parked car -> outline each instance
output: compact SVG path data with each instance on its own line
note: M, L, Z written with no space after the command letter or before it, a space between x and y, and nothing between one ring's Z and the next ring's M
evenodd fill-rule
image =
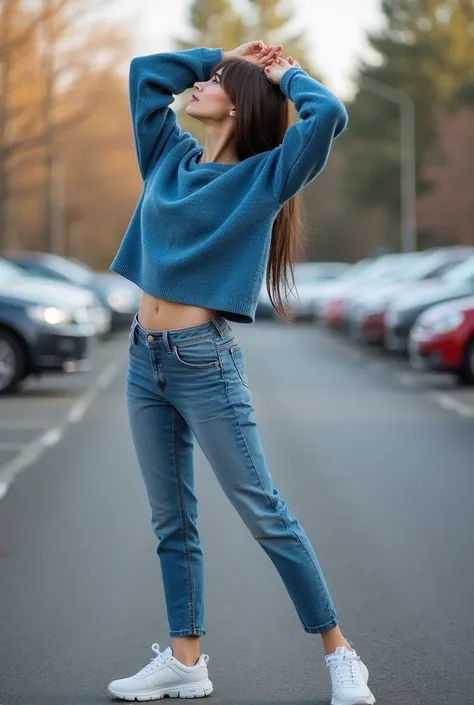
M90 368L89 355L90 340L97 333L90 311L91 293L70 285L30 277L9 262L0 259L0 394L11 392L29 375L49 371L71 372L82 371Z
M111 327L111 318L109 309L102 304L95 292L86 287L73 284L67 281L32 275L11 261L0 257L1 270L0 277L0 288L4 288L8 280L9 291L15 286L19 286L23 292L28 292L57 296L64 296L66 301L74 302L78 308L86 309L88 319L94 327L94 331L97 336L102 336L109 332Z
M112 330L120 329L129 325L140 305L141 293L138 287L112 272L96 272L81 262L47 253L25 251L5 254L7 258L22 268L31 275L45 277L59 281L68 282L80 286L86 287L98 297L102 305L108 309L110 313Z
M370 259L365 259L349 266L335 281L327 282L321 285L313 298L313 319L321 319L326 308L326 304L333 301L337 301L339 295L343 296L345 291L356 281L360 278L364 276L365 272L371 268L375 260Z
M468 260L456 266L426 290L420 291L415 290L399 296L390 304L385 315L385 343L388 349L397 352L408 353L408 343L411 330L420 315L425 311L435 305L445 302L462 298L474 294L474 257L470 257Z
M437 305L432 307L420 315L411 331L409 341L409 355L411 364L415 369L453 372L464 382L474 385L474 297L468 297Z
M383 345L385 338L385 313L390 304L398 295L411 291L429 290L437 281L441 277L458 264L474 255L474 248L464 247L446 247L421 252L415 257L410 265L393 274L390 281L354 292L346 314L349 321L349 328L352 337L360 342Z
M347 329L349 322L349 314L352 297L364 293L393 280L395 276L406 269L414 256L410 254L389 254L377 258L357 272L356 276L347 281L343 281L344 277L340 283L335 285L326 292L324 298L319 303L319 318L327 327L339 329Z
M295 264L295 288L289 295L287 301L294 321L303 320L311 320L314 312L314 298L319 288L325 283L337 280L349 266L347 263L337 262L306 262ZM265 281L264 281L258 303L256 316L260 318L269 318L277 316L269 298Z

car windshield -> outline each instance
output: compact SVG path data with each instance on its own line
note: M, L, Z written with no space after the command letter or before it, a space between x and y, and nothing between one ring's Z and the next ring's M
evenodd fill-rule
M424 253L413 253L406 255L405 261L400 261L391 273L391 280L398 282L409 281L415 281L422 278L434 268L434 263L432 259L427 258Z
M28 277L23 270L19 267L11 263L4 260L0 260L0 285L11 284L16 282L20 279L24 279Z
M474 279L474 257L470 257L469 259L457 265L442 277L443 281L448 284L454 285L463 283L472 279Z
M81 263L68 259L51 255L45 259L44 264L49 268L54 270L69 280L79 285L86 285L90 280L93 270Z

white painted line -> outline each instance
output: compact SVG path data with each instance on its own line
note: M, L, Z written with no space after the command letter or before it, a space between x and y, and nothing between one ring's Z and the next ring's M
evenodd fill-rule
M36 439L25 447L23 451L17 455L14 459L5 465L0 470L0 486L5 485L6 489L4 489L3 496L7 493L9 487L17 475L36 461L42 454L45 451L46 447L42 442L42 437Z
M105 390L113 380L119 371L121 366L118 361L112 361L101 373L94 384L74 405L70 410L67 416L68 421L71 423L77 423L81 421L96 397L99 391Z
M0 451L19 451L23 449L24 449L27 444L25 443L18 443L0 442Z
M80 422L83 418L88 408L92 402L95 396L96 392L95 388L93 388L77 401L70 410L67 416L68 423L76 423Z
M444 409L449 411L453 411L463 418L474 418L474 409L447 394L441 393L434 393L432 396L436 403Z
M7 483L1 482L0 485L0 502L6 494L8 490L9 485L8 487Z
M70 424L80 422L100 391L107 388L121 369L121 364L114 360L103 370L89 390L73 405L69 411L57 425L49 429L29 443L24 445L18 444L2 444L14 446L21 450L15 458L0 468L0 501L4 498L15 478L23 471L32 465L50 448L58 444L64 436L65 431Z
M118 373L122 365L117 361L112 361L102 372L97 381L97 385L100 390L106 389L113 380Z
M42 444L46 447L52 447L58 444L62 438L64 434L64 429L57 427L58 428L53 428L49 430L42 436L41 440Z

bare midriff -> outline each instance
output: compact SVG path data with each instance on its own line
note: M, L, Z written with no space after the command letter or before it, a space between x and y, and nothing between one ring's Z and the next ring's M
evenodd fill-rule
M139 322L142 327L148 330L158 331L165 330L175 330L200 325L207 322L215 315L216 311L210 309L192 306L159 299L144 293L138 315Z

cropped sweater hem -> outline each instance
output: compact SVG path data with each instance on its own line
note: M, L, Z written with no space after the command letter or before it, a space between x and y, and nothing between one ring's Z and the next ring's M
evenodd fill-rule
M250 324L254 322L256 306L250 301L246 301L241 298L230 298L227 293L222 299L218 294L210 292L189 291L180 286L173 287L157 285L144 287L139 278L123 264L114 260L110 266L110 270L122 276L140 287L144 293L162 300L214 310L233 322Z

